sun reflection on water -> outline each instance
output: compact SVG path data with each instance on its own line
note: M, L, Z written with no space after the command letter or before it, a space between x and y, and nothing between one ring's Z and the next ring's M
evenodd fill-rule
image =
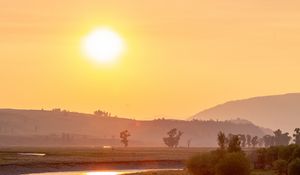
M89 172L84 175L118 175L121 173L115 172Z

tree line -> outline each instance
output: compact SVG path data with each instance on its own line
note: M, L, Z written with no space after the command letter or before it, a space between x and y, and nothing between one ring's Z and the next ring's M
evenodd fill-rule
M278 131L278 130L274 132L274 145L277 144L276 146L272 146L263 148L255 149L251 151L246 152L242 150L240 135L234 135L226 136L224 132L219 132L217 139L219 147L217 150L206 153L202 153L194 156L188 160L187 164L187 168L190 174L195 175L249 175L255 171L271 171L278 175L300 175L300 154L299 133L299 129L295 128L295 134L293 134L294 139L294 143L286 145L287 143L286 136L289 136L286 134ZM282 136L282 138L277 138L278 136Z
M217 138L222 137L224 145L218 145L225 148L225 144L229 144L231 139L236 139L241 147L244 148L248 147L249 148L264 147L281 146L285 146L290 144L292 139L295 144L300 145L300 128L295 128L294 132L293 137L289 136L289 133L285 132L283 132L279 129L273 132L274 135L266 135L260 138L257 136L252 136L248 134L247 135L243 134L231 134L231 133L226 136L225 133L219 134ZM184 132L177 129L178 128L174 128L167 132L167 137L163 137L163 141L165 145L171 148L179 147L179 143L180 139ZM126 148L128 145L128 138L130 135L128 130L127 130L120 132L120 137L121 141L124 145ZM190 138L187 142L188 146L189 147L191 143L191 139Z

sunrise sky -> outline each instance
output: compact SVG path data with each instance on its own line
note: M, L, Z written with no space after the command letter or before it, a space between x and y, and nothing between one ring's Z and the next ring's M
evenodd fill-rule
M161 115L184 119L204 109L226 101L255 96L277 94L300 91L300 82L297 77L300 73L300 0L283 1L279 0L223 0L150 0L80 0L0 0L0 107L4 108L49 109L58 107L74 111L91 113L99 108L121 116L133 117L137 119L150 119ZM107 27L117 33L125 43L126 49L114 62L109 64L93 61L82 50L82 41L90 32L99 27Z

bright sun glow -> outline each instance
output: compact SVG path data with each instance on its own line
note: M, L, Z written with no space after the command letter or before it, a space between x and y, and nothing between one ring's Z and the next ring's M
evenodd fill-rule
M83 49L87 56L99 62L112 62L116 60L122 53L124 50L124 44L122 38L115 32L110 29L106 28L98 28L90 33L83 41Z
M116 172L90 172L85 174L89 175L118 175L118 173Z

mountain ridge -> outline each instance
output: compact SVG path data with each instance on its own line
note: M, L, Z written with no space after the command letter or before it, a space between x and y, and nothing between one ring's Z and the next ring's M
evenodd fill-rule
M263 126L274 130L278 128L285 130L291 133L295 127L300 127L295 123L299 123L300 121L297 116L300 116L300 93L287 93L285 94L277 95L261 96L243 99L229 101L215 106L204 110L197 113L188 119L216 119L229 120L233 118L242 118L248 120L250 120L259 126Z
M229 121L194 121L167 119L143 120L138 120L115 117L104 117L91 114L87 114L74 112L70 112L56 109L52 111L44 110L26 110L4 109L0 109L0 146L11 145L33 146L42 145L87 145L91 146L100 145L107 145L122 146L119 137L119 133L124 130L129 130L130 134L130 146L165 146L163 142L162 138L167 136L167 132L172 129L176 128L184 132L183 136L180 140L180 146L186 146L187 140L192 140L192 146L217 146L216 139L218 132L222 130L226 133L241 134L247 134L256 135L261 137L266 134L270 134L270 131L266 131L252 123L237 124Z

